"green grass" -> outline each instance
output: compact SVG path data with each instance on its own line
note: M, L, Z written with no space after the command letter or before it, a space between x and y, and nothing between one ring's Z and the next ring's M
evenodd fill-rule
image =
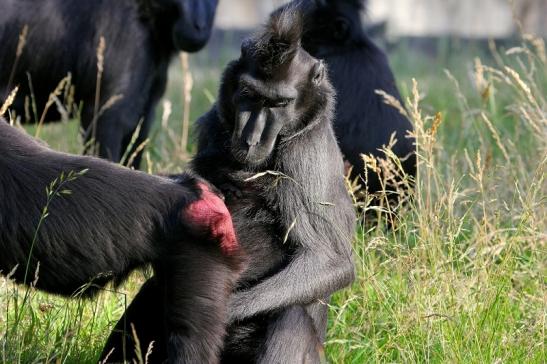
M363 216L354 243L357 278L352 287L336 294L332 299L326 348L329 360L334 363L545 363L546 277L547 212L545 171L547 160L547 112L546 103L547 77L544 53L529 40L507 54L503 52L483 59L481 64L492 67L478 72L474 56L465 52L435 59L404 49L393 52L392 62L403 93L408 99L407 109L416 128L419 154L419 170L415 195L411 203L399 208L399 216L388 229L385 222L390 215L384 212ZM119 292L105 292L92 301L61 299L3 281L0 290L0 359L5 363L58 362L75 363L94 362L113 324L123 312L125 298L130 299L144 280L144 275L138 271ZM149 147L147 169L154 172L182 170L189 154L179 149L182 112L182 75L178 63L173 66L167 99L171 101L173 110L169 119L161 125L161 104ZM191 121L209 109L216 92L223 61L215 64L200 58L191 67L195 83L192 95ZM53 148L71 152L81 152L77 122L45 126L41 135ZM31 305L21 305L26 293ZM412 77L418 81L418 89L413 86Z

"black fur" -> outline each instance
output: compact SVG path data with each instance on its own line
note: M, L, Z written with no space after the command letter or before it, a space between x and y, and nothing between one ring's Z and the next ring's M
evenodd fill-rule
M130 170L96 158L74 156L52 151L0 119L0 252L0 272L10 275L16 282L30 284L37 273L36 287L51 293L68 296L77 293L90 297L108 282L121 283L132 270L151 264L162 282L154 299L159 300L165 322L160 315L155 325L169 334L170 362L178 362L175 358L183 358L184 362L215 362L225 333L226 309L228 295L237 276L237 257L224 256L218 247L218 242L208 238L206 232L184 220L186 206L202 198L198 185L204 182L189 175L183 175L178 184L166 179ZM46 187L56 180L49 190L58 190L59 195L53 194L48 207L48 215L38 229L43 210L47 205ZM84 170L88 171L71 179L66 178L72 171L77 173Z
M227 194L227 204L232 214L239 240L249 258L248 264L232 297L230 309L232 323L229 328L222 363L318 363L326 328L326 305L318 302L352 282L354 275L350 242L354 233L355 215L344 185L342 157L335 139L331 124L334 94L321 63L307 54L299 45L301 17L290 8L272 19L260 35L244 43L241 57L230 64L224 74L218 102L209 113L202 117L198 152L193 162L194 169ZM155 292L151 281L126 313L126 320L142 321L134 312L143 312ZM157 351L151 361L160 362L165 354ZM257 64L257 58L265 62ZM155 330L150 325L147 331Z
M21 87L12 109L26 121L25 98L31 123L39 120L50 94L70 71L75 89L75 102L81 103L81 120L87 142L94 136L99 145L99 155L118 163L129 145L138 124L142 120L141 131L133 147L139 146L147 137L153 120L155 106L165 91L168 67L171 59L180 50L194 52L202 48L209 39L218 0L2 0L0 15L0 41L2 48L0 55L0 99L4 99L15 86ZM101 35L105 40L104 65L100 90L99 109L115 96L123 97L103 111L93 127L96 108L97 64L97 49ZM19 36L26 24L28 28L25 47L18 60L16 55ZM60 119L54 103L45 121ZM29 76L31 80L37 107L37 115L33 112ZM134 160L134 166L138 168L140 155Z
M302 45L312 56L324 60L329 70L329 76L337 94L334 128L342 153L347 161L353 166L352 178L360 177L365 180L363 159L360 154L371 154L375 156L385 158L384 154L379 149L388 144L393 133L397 141L392 151L403 161L403 168L408 175L415 176L416 166L414 139L408 137L408 132L414 130L409 120L393 107L384 103L382 96L376 94L376 90L383 90L403 103L386 55L365 33L361 17L366 1L360 0L297 0L287 6L299 6L305 14L304 33ZM368 191L373 193L382 189L376 173L368 173Z

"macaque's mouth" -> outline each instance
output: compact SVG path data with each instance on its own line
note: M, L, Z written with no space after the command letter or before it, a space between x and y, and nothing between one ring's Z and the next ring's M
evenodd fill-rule
M256 145L250 146L236 138L233 141L231 150L233 156L236 161L245 165L254 166L261 165L269 158L273 151L273 148L269 148L263 145Z
M236 160L242 163L249 164L260 164L269 157L273 150L282 127L283 123L279 120L271 116L267 109L260 108L243 108L236 111L234 130L232 136L232 151Z

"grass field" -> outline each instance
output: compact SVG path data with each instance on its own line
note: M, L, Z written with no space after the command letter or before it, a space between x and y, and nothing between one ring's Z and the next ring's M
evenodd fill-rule
M362 215L354 243L357 278L352 287L336 294L331 303L329 332L326 347L329 360L334 363L545 363L547 228L547 184L545 178L547 159L547 64L544 42L529 38L509 49L486 52L481 61L473 52L459 50L432 59L402 47L392 53L392 63L403 93L408 100L407 111L415 126L419 158L419 169L414 197L409 204L398 208L398 218L386 225L390 212L361 205L370 214ZM117 292L104 291L96 301L64 300L0 280L0 357L3 363L23 362L95 363L108 333L147 274L139 271ZM179 147L183 114L182 74L178 62L173 68L167 99L171 106L160 105L157 122L147 151L146 168L152 172L181 170L192 151L192 143L186 152ZM193 121L209 108L215 96L223 61L213 62L201 56L190 64L194 80L190 116ZM77 122L45 126L40 136L54 148L72 152L81 152Z

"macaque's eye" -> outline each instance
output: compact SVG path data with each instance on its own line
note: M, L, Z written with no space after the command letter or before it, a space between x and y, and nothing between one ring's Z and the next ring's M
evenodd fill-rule
M249 89L243 88L240 92L239 96L240 100L245 101L252 104L258 104L262 103L262 98L257 94Z
M266 100L264 104L265 107L270 108L282 108L288 106L292 100L290 99L286 98L284 99L270 100Z

